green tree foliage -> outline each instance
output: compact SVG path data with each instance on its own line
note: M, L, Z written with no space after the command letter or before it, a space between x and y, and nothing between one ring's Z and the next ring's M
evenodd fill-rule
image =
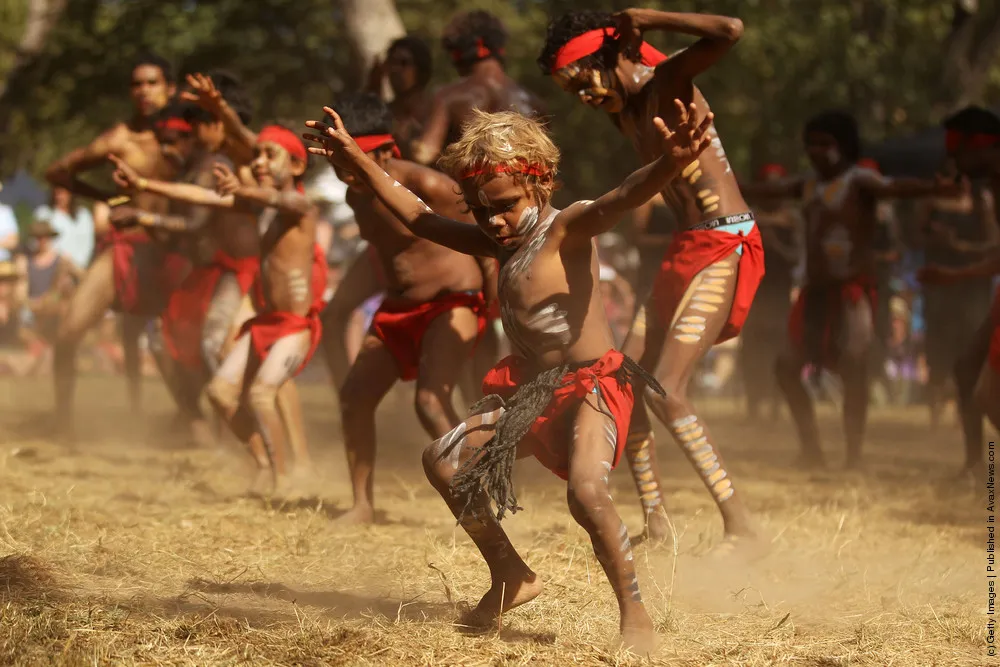
M337 3L329 0L71 0L41 55L11 84L0 105L0 168L5 173L20 165L37 173L56 155L91 138L100 129L128 115L127 84L129 61L146 48L161 52L187 70L225 67L239 74L254 94L258 123L279 117L297 122L314 115L341 90L355 88L363 78L351 55ZM827 107L853 108L870 142L934 124L962 96L947 68L956 9L952 0L675 0L668 5L672 11L708 11L739 16L747 26L745 36L732 53L698 80L717 115L717 124L733 165L742 172L765 160L779 160L793 167L801 163L799 132L804 118ZM564 198L597 194L637 166L633 151L602 114L582 106L543 77L535 64L549 17L582 6L613 11L630 5L620 0L465 0L395 0L406 27L433 42L437 84L456 76L436 40L447 19L459 9L485 8L499 15L509 27L508 70L545 99L563 159ZM985 41L1000 25L1000 3L983 2L973 17L976 40L966 53L990 54ZM0 43L15 40L26 0L0 0L0 17L13 17L0 28ZM973 101L1000 102L1000 63L987 70L983 90L973 92ZM648 39L667 53L691 42L689 37L653 34ZM0 68L7 67L8 55L0 52Z

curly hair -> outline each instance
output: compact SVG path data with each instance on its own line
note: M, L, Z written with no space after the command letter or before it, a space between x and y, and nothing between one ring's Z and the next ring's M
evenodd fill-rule
M498 17L481 9L455 14L442 32L441 45L449 54L456 67L462 68L489 57L493 57L503 62L505 46L508 38L508 32ZM487 51L489 55L482 55L481 47Z
M477 183L481 184L489 178L490 172L506 168L519 181L535 187L546 200L551 197L560 156L559 151L540 122L516 112L508 111L489 113L474 108L470 119L463 125L460 139L447 147L439 160L439 167L461 180L460 174L470 170L482 170L486 172L475 177ZM522 174L517 171L527 165L537 166L539 174Z
M390 110L384 101L374 93L360 93L349 93L338 96L333 107L343 122L346 130L353 136L392 134L393 120Z
M536 62L544 75L552 75L557 52L573 38L587 32L615 25L610 13L597 11L576 11L564 14L548 24L545 41L542 51ZM618 50L613 37L608 36L600 50L577 61L582 69L592 68L609 69L614 67L617 62Z
M861 142L857 122L853 115L844 111L826 111L813 117L806 122L803 132L803 141L811 133L821 133L831 136L836 142L845 159L852 163L856 162L861 154Z
M404 50L410 53L413 58L413 62L417 72L418 85L424 88L429 82L432 75L433 57L430 49L425 41L419 37L407 35L392 41L387 50L387 57L397 50Z

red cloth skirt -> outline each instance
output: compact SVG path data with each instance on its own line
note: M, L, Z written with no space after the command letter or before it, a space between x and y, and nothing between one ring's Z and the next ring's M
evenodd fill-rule
M625 358L621 352L611 349L591 365L568 373L563 378L563 384L554 391L552 399L525 436L525 440L530 442L535 456L542 464L562 479L569 479L569 449L573 435L573 424L567 411L585 401L588 395L594 395L596 389L613 417L617 432L617 438L612 468L617 466L624 451L634 402L633 389L631 383L619 383L617 374ZM488 372L483 382L482 389L485 395L496 394L505 400L510 399L522 384L530 380L526 375L529 371L525 358L510 354Z
M482 293L457 292L444 295L432 300L417 304L386 298L372 318L371 332L382 341L395 360L401 379L406 382L417 378L423 337L432 322L440 316L458 308L469 308L476 314L478 321L477 339L482 336L486 325L486 306Z
M142 232L124 232L117 230L110 230L105 236L104 247L109 248L112 255L115 295L114 309L124 313L152 317L160 315L173 291L181 285L191 270L191 261L183 254L169 251Z
M202 369L204 364L201 352L201 346L205 317L219 281L224 274L231 273L235 275L242 293L246 294L255 279L260 267L259 257L234 258L218 250L208 265L195 267L181 286L171 294L162 317L162 332L165 349L172 358L184 367L194 370Z
M759 284L765 273L764 254L759 231L756 224L747 235L715 230L687 230L676 233L666 251L661 265L661 269L654 282L652 296L653 310L661 327L669 327L673 321L676 311L693 279L703 270L731 255L737 248L742 247L742 254L738 263L736 289L728 318L715 343L720 343L738 335L743 326Z
M325 306L324 295L328 282L326 258L322 248L318 244L314 246L311 281L313 303L305 316L283 311L268 311L259 273L250 291L258 314L242 325L239 335L250 333L251 342L259 358L264 359L271 348L280 338L306 330L310 331L310 345L307 353L294 375L299 374L311 359L319 345L322 332L320 314Z
M826 295L826 303L822 307L825 313L823 327L819 344L819 359L808 360L830 368L836 363L838 352L836 348L844 306L857 304L862 298L867 298L874 321L876 302L876 284L873 278L866 276L861 276L853 280L844 283ZM789 314L788 332L792 345L801 350L806 348L806 303L810 296L810 288L807 284L800 292Z

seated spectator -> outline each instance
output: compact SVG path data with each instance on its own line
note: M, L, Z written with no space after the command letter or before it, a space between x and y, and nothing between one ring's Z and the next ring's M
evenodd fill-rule
M58 235L54 242L55 251L67 258L80 270L87 268L94 252L95 238L94 218L84 206L77 206L71 193L64 188L56 187L52 189L51 205L36 208L33 216L34 220L43 220L49 223Z

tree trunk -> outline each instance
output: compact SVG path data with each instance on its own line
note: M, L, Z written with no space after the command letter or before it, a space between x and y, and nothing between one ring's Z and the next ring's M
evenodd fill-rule
M950 111L980 100L989 71L1000 49L1000 10L991 2L985 7L976 0L954 0L954 17L951 31L946 41L943 68L943 105Z
M348 39L358 59L359 70L357 71L358 81L363 80L371 68L375 58L383 56L389 44L394 40L405 35L406 32L393 0L341 0L341 5L344 12Z
M23 34L15 49L13 66L0 81L0 107L7 93L10 82L16 80L21 71L28 67L43 51L49 34L58 22L66 6L66 0L28 0L28 13Z

